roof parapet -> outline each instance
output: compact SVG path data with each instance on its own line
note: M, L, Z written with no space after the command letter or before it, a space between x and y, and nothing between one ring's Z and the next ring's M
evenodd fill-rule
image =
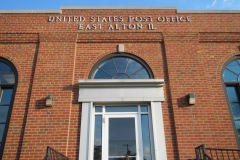
M215 14L227 14L240 13L240 10L177 10L177 13L184 13L199 14L212 14L210 13Z
M0 14L42 14L61 14L63 10L132 10L130 9L135 10L174 10L177 12L175 13L190 14L239 14L240 12L240 10L178 10L177 7L168 7L144 6L63 6L65 7L60 7L60 10L0 10Z
M120 9L127 10L135 9L140 10L177 10L177 7L164 7L148 6L65 6L67 7L63 7L59 8L62 10L75 9L87 10L91 9L96 10L122 10Z
M57 13L58 14L62 12L59 10L0 10L0 14L32 14L30 13L35 14L55 14Z

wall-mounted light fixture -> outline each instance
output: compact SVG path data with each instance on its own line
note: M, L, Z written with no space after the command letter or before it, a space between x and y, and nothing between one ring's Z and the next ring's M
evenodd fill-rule
M189 93L188 96L189 103L190 105L194 105L195 103L195 97L194 93Z
M46 106L48 107L52 107L54 102L54 99L52 95L48 95L46 98Z

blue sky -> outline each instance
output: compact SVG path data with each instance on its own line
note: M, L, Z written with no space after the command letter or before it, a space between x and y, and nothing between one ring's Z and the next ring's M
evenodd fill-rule
M240 10L240 0L0 0L0 10L59 10L61 6L152 6L167 7L165 6L172 7L176 7L180 10Z

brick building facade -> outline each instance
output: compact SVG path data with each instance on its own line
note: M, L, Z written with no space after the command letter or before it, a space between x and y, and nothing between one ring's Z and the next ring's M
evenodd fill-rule
M124 104L149 105L150 125L152 159L189 159L195 157L194 148L204 143L209 147L231 148L238 149L238 138L235 115L231 105L223 76L227 65L238 58L240 51L240 11L180 11L174 8L123 8L65 7L58 11L0 11L0 57L2 63L11 67L15 76L12 98L6 120L2 124L1 156L3 160L16 159L44 159L47 146L52 147L71 159L93 159L94 129L94 109L95 105ZM111 80L101 80L92 78L97 68L109 56L124 56L135 59L149 70L149 79L122 80L118 78ZM53 107L46 107L45 98L52 94L54 102ZM196 101L192 106L188 102L188 93L194 93ZM232 86L239 86L236 81ZM1 88L6 87L1 82ZM139 137L144 133L139 133ZM137 144L142 142L138 140ZM110 92L109 96L106 92Z

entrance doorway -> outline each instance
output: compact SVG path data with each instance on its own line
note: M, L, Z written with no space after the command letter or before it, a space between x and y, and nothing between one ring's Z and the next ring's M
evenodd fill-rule
M150 118L150 110L148 105L114 105L108 106L101 105L103 106L95 106L95 115L94 151L94 160L99 160L100 158L104 160L151 160L153 156L152 149L153 145L152 138L152 130Z

